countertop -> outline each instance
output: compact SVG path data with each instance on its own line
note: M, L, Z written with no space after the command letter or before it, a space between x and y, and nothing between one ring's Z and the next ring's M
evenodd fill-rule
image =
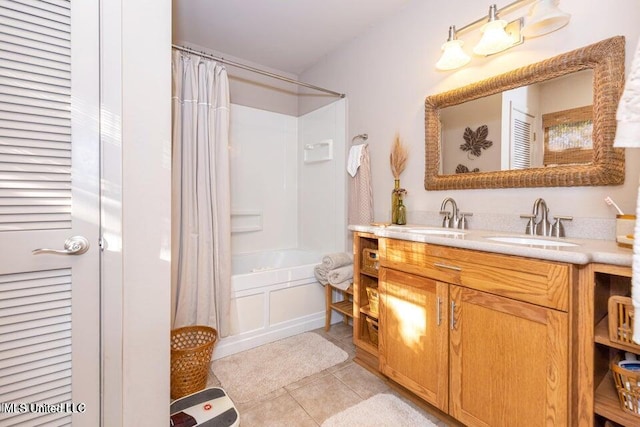
M349 225L349 230L370 233L380 237L385 237L459 248L527 257L582 265L590 263L599 263L624 266L632 266L632 249L621 247L614 241L570 238L556 238L541 236L534 236L487 230L463 230L424 226L415 225ZM544 239L546 244L526 244L506 243L494 241L487 238L504 236L532 239ZM429 232L442 233L449 230L455 234L424 234ZM574 246L559 246L564 243L576 244ZM552 243L558 241L558 245Z

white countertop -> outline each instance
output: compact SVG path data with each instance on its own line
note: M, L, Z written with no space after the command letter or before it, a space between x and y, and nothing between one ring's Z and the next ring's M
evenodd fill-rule
M349 225L349 230L372 233L377 236L427 243L444 246L490 252L578 264L599 263L626 266L632 266L632 249L621 247L614 241L570 238L556 238L541 236L527 236L523 234L484 230L462 230L416 225L406 225L402 226L394 225ZM486 239L494 236L508 236L532 239L543 239L547 242L572 243L577 246L560 246L549 243L542 245L504 243ZM440 233L449 230L455 233L465 233L456 235L426 234L430 229Z

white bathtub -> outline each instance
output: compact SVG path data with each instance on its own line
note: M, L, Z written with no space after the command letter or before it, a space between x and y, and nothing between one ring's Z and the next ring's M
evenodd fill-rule
M213 358L216 359L283 338L322 327L324 323L325 310L324 289L316 280L313 273L313 267L321 262L321 254L313 252L293 249L246 254L233 255L232 263L231 335L220 340L215 346Z

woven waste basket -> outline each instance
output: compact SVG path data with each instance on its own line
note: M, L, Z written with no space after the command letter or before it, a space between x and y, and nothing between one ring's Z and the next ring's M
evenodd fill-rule
M170 378L171 390L171 398L175 399L202 390L206 387L213 348L218 336L217 331L213 328L205 326L190 326L171 330L171 374Z

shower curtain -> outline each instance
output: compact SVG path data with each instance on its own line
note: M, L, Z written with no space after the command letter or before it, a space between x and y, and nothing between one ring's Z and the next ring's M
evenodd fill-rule
M172 286L173 328L190 325L206 325L216 328L220 336L227 336L229 332L229 314L231 287L229 140L229 93L227 73L222 65L195 55L187 54L174 50L172 61L173 83L172 206Z

